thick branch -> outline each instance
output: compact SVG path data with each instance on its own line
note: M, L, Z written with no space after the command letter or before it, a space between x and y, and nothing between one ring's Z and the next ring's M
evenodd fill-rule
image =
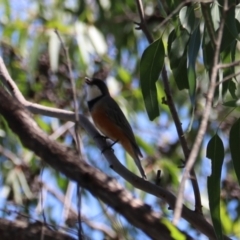
M70 179L77 182L81 187L85 188L108 205L124 216L131 224L142 230L153 239L157 239L161 235L165 239L172 239L168 228L163 224L161 222L159 215L153 212L150 207L134 197L113 179L91 166L81 159L74 153L59 143L53 141L43 132L41 130L31 118L28 113L21 104L16 101L8 94L4 91L0 89L0 111L8 123L10 127L19 137L22 141L23 145L35 152L43 160L55 169L65 174Z
M12 221L10 221L6 219L0 219L0 232L1 240L25 239L32 240L40 239L49 240L72 240L76 239L63 233L58 231L52 230L48 227L43 225L43 223L39 222L31 223L23 221L18 220Z
M116 181L109 178L98 170L93 168L84 162L79 160L78 156L69 151L61 145L51 140L37 127L35 122L31 119L25 109L13 98L0 89L0 111L4 116L13 130L20 138L24 145L33 151L54 168L60 171L71 179L77 182L83 187L102 200L121 214L132 224L146 232L150 236L154 236L162 231L161 224L158 217L153 213L149 207L145 205L139 200L133 199L131 195L120 186ZM138 177L125 168L117 159L111 150L104 152L104 155L114 170L135 187L155 196L163 199L169 204L171 209L174 209L176 198L172 194L164 189ZM214 231L211 225L200 215L190 210L183 205L183 209L182 216L197 229L211 239L215 239ZM30 109L37 113L43 114L43 111L48 116L58 117L62 119L74 121L75 117L74 113L67 111L50 108L46 108L35 103ZM91 123L84 116L80 115L80 123L85 129L89 135L93 137L95 142L100 149L106 148L106 143L103 139L95 137L98 133ZM1 71L1 63L0 65L0 73ZM167 231L165 229L163 233Z

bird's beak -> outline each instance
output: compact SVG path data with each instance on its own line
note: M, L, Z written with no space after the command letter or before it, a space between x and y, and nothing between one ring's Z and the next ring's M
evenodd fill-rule
M91 78L87 77L85 77L85 83L89 85L91 84L92 80Z

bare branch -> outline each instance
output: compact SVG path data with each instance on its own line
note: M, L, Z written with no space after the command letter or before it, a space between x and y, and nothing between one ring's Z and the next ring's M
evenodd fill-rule
M44 234L43 238L46 240L75 240L75 238L68 235L64 233L58 231L52 230L40 222L36 222L32 223L18 220L11 221L6 219L0 219L0 230L1 240L18 239L23 239L34 240L39 239L42 233L42 229L44 229Z
M140 0L136 0L136 5L137 3L138 10L140 17L141 20L140 23L134 23L140 26L135 29L141 30L140 29L144 32L144 33L147 38L149 43L152 43L154 40L152 36L147 27L144 15L143 6L142 1Z
M80 159L81 155L80 138L78 131L79 126L79 123L78 106L76 88L75 81L74 82L70 58L69 56L69 52L62 39L58 31L56 29L55 31L60 41L65 54L68 68L70 79L72 89L74 106L75 118L75 134L76 148ZM78 220L79 228L78 230L79 240L84 239L83 236L84 235L81 223L81 190L79 186L77 187L78 205Z
M219 69L226 68L230 68L231 67L240 65L240 59L239 61L231 62L233 63L222 64L218 64L217 68Z
M227 76L220 81L216 83L215 87L216 87L223 83L224 82L225 82L239 75L240 75L240 70L239 72L231 74Z

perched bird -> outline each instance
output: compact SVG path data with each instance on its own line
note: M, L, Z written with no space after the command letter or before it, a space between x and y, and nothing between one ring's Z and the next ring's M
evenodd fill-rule
M143 178L146 179L145 173L141 165L139 157L143 157L137 144L131 127L124 114L115 100L111 97L107 87L105 83L101 80L96 78L91 79L86 77L87 93L87 101L90 112L93 120L96 126L105 136L109 138L115 142L121 143L124 148L130 155L134 160Z

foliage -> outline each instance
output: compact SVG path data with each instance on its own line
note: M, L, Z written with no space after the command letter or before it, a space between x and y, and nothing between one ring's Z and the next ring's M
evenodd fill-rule
M55 30L59 33L69 53L73 75L76 85L80 112L89 117L85 99L84 77L94 75L106 80L112 96L116 99L131 123L139 145L144 153L143 164L149 181L156 182L157 170L161 169L160 185L177 196L183 170L179 167L187 158L175 127L183 129L189 152L196 142L198 131L206 114L206 102L210 100L210 114L206 120L208 124L202 135L203 139L194 164L201 195L204 218L211 218L218 240L224 235L240 238L239 226L240 222L240 196L239 185L240 181L239 150L240 143L239 102L239 49L240 18L238 1L229 0L225 10L225 0L206 3L197 3L189 1L144 1L145 22L148 32L152 35L154 42L147 41L143 25L139 24L140 31L133 22L140 22L139 10L135 0L119 1L88 0L80 1L25 1L17 3L9 0L0 2L1 20L0 18L1 54L11 76L27 100L60 109L74 110L73 97L66 55ZM59 172L47 166L29 150L25 148L9 128L7 122L0 116L0 137L1 189L0 214L1 218L15 218L19 215L25 214L34 219L43 219L56 225L67 225L72 235L77 236L76 212L78 197L76 193L76 185ZM143 239L148 237L103 203L82 189L82 206L81 211L84 216L83 233L91 239L112 238L116 234L119 239ZM130 192L150 205L154 211L161 212L165 219L171 220L173 214L164 200L138 190L114 173L86 133L80 130L82 152L87 161L107 174L115 178ZM34 115L35 121L48 135L72 149L75 149L73 124L44 116ZM117 143L114 147L115 153L127 168L138 175L138 171L133 162ZM187 186L184 197L184 204L193 210L195 202L191 186ZM180 221L179 228L191 234L194 239L199 233L191 226ZM170 106L169 94L171 95L181 124L177 125ZM222 20L224 20L218 53L216 48ZM165 68L171 92L167 91L163 73ZM95 227L101 223L105 226L105 230ZM209 94L210 87L214 90L212 100ZM183 235L172 228L172 234ZM172 225L166 222L170 230ZM214 80L214 70L217 74Z

